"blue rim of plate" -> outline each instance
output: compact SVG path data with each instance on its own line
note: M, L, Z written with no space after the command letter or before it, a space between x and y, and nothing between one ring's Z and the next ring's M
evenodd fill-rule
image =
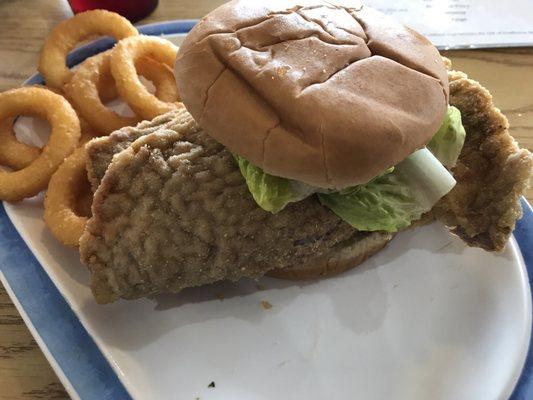
M78 397L84 400L125 400L131 397L106 359L68 304L19 234L9 218L2 203L0 207L0 273L15 296L29 322L39 336L38 342L54 360L53 366L60 377L65 380ZM526 266L530 287L533 287L533 210L527 201L522 197L523 216L517 223L514 234ZM525 363L518 382L509 400L525 400L533 398L533 336L532 334ZM161 35L187 33L195 24L197 20L178 20L141 26L138 31L147 35ZM111 39L105 38L86 45L72 52L67 59L67 64L71 67L81 62L88 57L109 49L115 42ZM43 83L42 77L38 73L26 81L27 85Z

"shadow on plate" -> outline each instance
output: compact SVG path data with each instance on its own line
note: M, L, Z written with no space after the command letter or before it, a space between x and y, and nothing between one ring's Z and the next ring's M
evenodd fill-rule
M217 320L227 320L229 325L234 320L239 320L247 325L259 325L267 318L270 326L278 326L275 330L281 335L287 329L285 320L299 310L306 311L305 303L311 299L324 305L324 309L332 310L341 325L357 333L366 334L379 328L383 322L388 305L387 298L374 261L370 260L361 266L336 277L321 280L293 281L265 278L256 281L247 279L235 283L229 282L221 282L197 288L186 289L177 294L160 295L152 298L133 301L119 301L107 306L99 306L91 301L83 305L84 311L90 320L96 322L99 335L109 344L125 350L138 350L157 340L170 332L196 325L208 324ZM353 275L357 275L357 279L346 279Z
M108 343L125 350L135 350L143 348L166 334L196 325L213 326L213 322L222 320L229 325L242 326L231 321L238 320L247 324L260 325L267 318L269 326L276 326L280 333L286 330L287 319L299 312L333 313L339 324L358 334L367 334L382 326L389 306L388 289L384 287L380 274L382 268L394 268L395 260L405 253L414 249L437 254L461 254L465 248L461 241L449 234L443 232L443 227L435 223L422 228L425 232L404 232L397 236L386 249L359 266L340 275L324 279L303 281L288 281L265 277L259 280L244 279L238 282L221 282L196 288L186 289L177 294L158 295L151 298L132 301L121 301L105 306L99 306L91 300L82 305L90 320L95 322L100 336ZM308 307L309 301L321 310L313 310ZM273 305L266 310L265 305ZM435 266L427 265L429 269Z

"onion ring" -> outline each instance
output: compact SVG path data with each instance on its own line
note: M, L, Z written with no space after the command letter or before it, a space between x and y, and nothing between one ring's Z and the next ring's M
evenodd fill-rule
M150 58L140 58L135 65L138 74L151 81L155 88L155 91L154 95L160 100L166 102L177 102L180 98L172 69L168 65L160 63Z
M142 119L138 116L130 117L125 117L108 108L103 104L98 92L98 88L102 79L106 79L107 75L110 75L110 69L111 51L107 51L86 59L75 72L71 80L64 86L64 90L70 100L78 111L87 121L95 129L103 134L108 134L125 126L135 125Z
M28 166L41 154L41 148L20 142L16 137L13 127L14 120L10 119L0 123L0 164L8 167L14 170L19 170ZM81 133L80 144L83 144L96 137L99 136L94 130L83 118L79 117L80 121L80 127Z
M124 117L105 106L102 92L102 88L106 88L107 96L113 95L113 88L117 97L118 95L110 70L111 50L92 57L83 62L75 72L73 77L64 87L64 91L82 116L99 132L103 134L108 134L125 126L130 126L140 122L141 118L137 116L133 117ZM167 100L177 100L179 96L172 71L168 66L147 58L140 58L136 65L140 74L152 82L155 87L155 96Z
M65 98L46 89L38 87L25 87L17 89L10 90L0 94L0 123L22 114L37 115L47 119L51 126L51 133L48 142L43 148L39 156L28 166L18 171L12 172L0 171L0 199L15 202L35 195L46 188L51 176L62 162L75 148L80 138L80 126L78 117L72 107Z
M19 170L26 167L38 157L41 151L40 147L33 146L20 142L16 137L13 127L14 119L10 118L0 122L0 164L8 167L14 170Z
M140 58L136 65L137 72L148 80L151 81L155 89L155 96L162 101L170 102L174 102L178 101L180 97L172 69L166 65L149 58ZM100 76L98 92L103 103L110 101L119 97L114 80L111 73Z
M37 146L33 146L19 141L13 128L15 120L13 117L12 119L6 120L0 123L0 164L8 167L14 170L19 170L27 166L38 157L41 151L41 148ZM33 85L33 87L39 87L51 90L52 91L57 94L62 95L61 91L41 85Z
M182 103L166 102L162 101L148 91L139 79L135 66L137 60L143 57L151 58L170 67L173 65L177 52L178 48L167 40L160 38L140 35L122 40L117 44L113 50L111 60L111 72L115 80L118 92L121 96L136 113L146 119L152 119L159 115L175 109L179 107Z
M71 78L72 72L66 67L66 59L68 52L72 50L78 43L91 36L97 35L104 36L110 36L116 39L117 41L130 36L138 35L137 29L125 18L115 13L103 10L92 10L78 14L71 18L58 24L51 32L46 39L41 54L38 69L44 78L48 86L60 88Z
M75 150L68 158L67 157L52 176L49 183L44 202L44 220L54 237L60 242L65 245L73 247L78 247L79 240L85 228L88 218L77 214L75 210L79 199L89 185L85 167L87 156L85 145Z

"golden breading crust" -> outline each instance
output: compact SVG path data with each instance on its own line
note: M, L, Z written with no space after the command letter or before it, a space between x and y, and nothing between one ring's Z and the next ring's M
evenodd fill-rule
M433 212L436 218L449 227L451 231L459 236L469 245L480 247L490 251L499 251L503 250L514 227L516 221L521 215L520 197L527 188L532 169L533 161L532 155L528 150L520 148L508 131L508 120L493 104L491 94L477 82L468 78L466 74L452 69L449 73L450 87L450 104L460 109L464 126L467 133L465 144L457 164L452 172L457 181L456 187L435 206Z

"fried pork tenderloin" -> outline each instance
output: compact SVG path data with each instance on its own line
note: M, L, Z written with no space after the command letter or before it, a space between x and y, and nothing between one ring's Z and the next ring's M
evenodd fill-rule
M259 277L266 273L283 278L300 279L331 275L354 267L386 245L393 235L380 232L358 232L317 202L315 196L291 205L278 214L267 213L255 204L230 153L202 130L185 110L178 110L132 127L124 128L106 137L93 140L89 145L88 174L95 192L93 215L80 242L81 259L92 272L92 290L98 302L105 303L121 298L130 299L163 292L176 292L186 287L197 286L224 279L237 280L242 277ZM455 188L436 205L431 213L470 245L498 251L503 249L521 212L519 198L527 186L532 164L531 154L518 146L508 132L508 121L494 105L488 91L461 72L450 71L450 103L460 109L467 134L465 145L453 173L458 182Z
M173 123L145 135L138 131L150 130L152 125L147 124L128 130L130 137L140 137L128 147L114 156L96 191L92 208L93 215L80 242L81 260L89 266L92 276L92 290L98 303L107 303L120 297L129 299L164 292L177 292L186 287L199 286L225 279L236 280L244 277L257 278L274 268L284 268L294 264L304 264L330 256L334 259L340 257L342 248L365 239L364 248L367 253L372 249L378 250L391 238L390 234L358 232L318 202L314 196L289 206L277 214L266 212L256 205L229 151L198 127L187 112L179 111L160 120L173 119ZM100 176L97 162L91 172L93 177Z

